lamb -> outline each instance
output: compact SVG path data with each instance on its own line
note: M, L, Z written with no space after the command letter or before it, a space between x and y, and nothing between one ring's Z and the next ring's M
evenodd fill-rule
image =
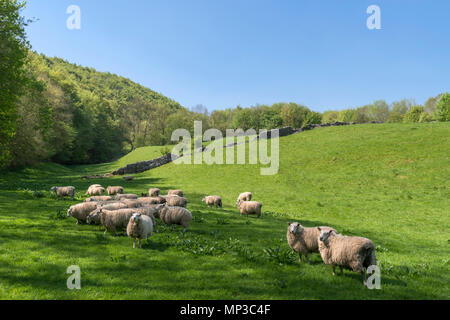
M58 197L63 197L68 196L72 198L73 201L75 194L75 187L71 186L59 187L53 186L50 190L55 193Z
M89 202L94 201L98 202L99 201L111 201L112 199L112 197L108 196L94 196L87 198L83 201L85 202Z
M91 212L97 208L98 204L97 202L84 202L72 206L68 209L67 214L68 217L71 216L76 219L77 219L77 224L79 224L82 222L86 222L89 214Z
M159 210L159 216L162 222L169 225L172 225L172 231L176 223L177 224L183 226L184 228L183 232L186 232L189 227L190 221L192 220L192 216L191 212L186 209L182 207L163 206L158 208Z
M141 248L141 239L148 239L148 237L152 235L153 223L150 217L136 213L134 213L130 219L127 228L127 235L133 239L133 248L135 248L136 240L137 238L139 241L139 248Z
M244 214L248 215L251 214L256 214L260 219L261 215L261 211L262 203L255 201L246 201L238 200L237 205L241 215Z
M156 197L160 195L160 189L158 188L150 188L148 192L148 196L152 197Z
M207 196L202 199L202 202L204 202L209 206L213 205L217 208L218 207L222 208L222 200L220 196L217 196L213 195L211 196Z
M108 196L109 195L123 194L124 192L124 188L120 186L108 186L107 189Z
M167 194L168 196L175 195L182 197L183 197L183 191L181 190L168 190Z
M236 206L238 206L238 202L241 201L251 201L252 195L252 193L250 192L243 192L245 193L241 193L238 197L236 202Z
M364 285L366 282L366 271L369 266L378 264L376 263L375 247L372 241L366 238L353 236L345 236L338 234L333 230L323 230L319 227L320 235L318 240L319 242L319 249L322 259L325 264L331 264L333 269L333 275L335 275L335 267L339 266L341 271L341 275L343 275L343 268L345 267L362 274Z
M166 202L166 199L163 197L157 196L155 197L142 197L137 199L137 201L147 204L162 204Z
M85 194L88 195L90 195L90 191L93 189L97 188L101 188L102 186L99 184L92 184L94 185L90 185L87 190Z
M104 194L105 190L103 187L93 187L95 188L90 188L86 193L87 195L92 196L102 196Z
M135 194L116 194L114 198L115 200L130 199L138 199L138 196Z
M299 257L299 261L302 262L302 255L304 255L307 262L309 264L308 254L315 252L319 253L318 245L318 239L320 235L319 227L310 228L306 228L297 222L292 223L288 223L287 234L287 241L292 250L298 253ZM325 226L321 226L320 229L323 230L336 230L330 227Z

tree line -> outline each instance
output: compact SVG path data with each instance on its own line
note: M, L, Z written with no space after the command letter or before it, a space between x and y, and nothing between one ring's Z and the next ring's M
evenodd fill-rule
M390 122L450 121L450 94L446 93L429 99L424 106L418 105L412 100L406 99L388 105L385 101L380 100L368 105L339 111L314 112L307 107L296 103L277 103L270 105L258 105L248 108L237 107L209 112L201 104L189 110L173 100L123 77L70 63L60 58L52 58L33 52L26 38L25 27L31 22L20 15L25 3L18 0L1 0L0 5L0 168L22 167L42 161L51 161L63 164L85 164L106 162L135 148L151 145L165 145L171 143L171 134L177 128L186 128L193 134L193 121L202 121L203 129L216 128L225 133L226 129L271 129L286 126L300 128L313 123L327 123L339 121L362 123L373 121Z

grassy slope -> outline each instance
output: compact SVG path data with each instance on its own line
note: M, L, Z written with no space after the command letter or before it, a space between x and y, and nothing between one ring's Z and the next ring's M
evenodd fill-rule
M98 299L119 298L180 299L184 298L203 299L228 298L261 299L450 299L449 276L450 140L450 125L446 123L426 124L384 124L323 128L280 139L280 172L274 176L259 176L259 167L250 165L168 165L137 175L133 182L124 182L118 176L107 180L87 181L79 179L80 174L110 171L123 164L123 159L111 164L68 168L49 164L0 176L0 298ZM93 226L79 226L71 219L52 219L58 210L65 210L73 201L35 198L17 189L47 190L53 185L75 185L80 191L97 182L107 185L124 185L129 192L141 193L152 186L183 189L190 202L189 207L195 217L190 232L184 237L179 229L172 233L162 228L161 233L155 234L142 250L131 250L131 240L125 237L104 236ZM282 264L269 260L263 252L264 248L287 247L285 236L287 221L297 220L307 226L329 224L345 234L366 236L374 241L382 274L382 290L369 290L361 285L360 276L346 270L344 277L333 277L329 266L322 265L320 255L313 255L311 264ZM253 191L254 199L263 202L263 219L240 217L233 205L240 191ZM82 290L69 291L66 287L66 268L73 264L80 265L82 273ZM206 209L200 200L204 194L219 194L224 198L224 210ZM126 156L132 161L147 160L150 152L159 156L159 151L144 148ZM229 243L229 238L241 241L233 247Z

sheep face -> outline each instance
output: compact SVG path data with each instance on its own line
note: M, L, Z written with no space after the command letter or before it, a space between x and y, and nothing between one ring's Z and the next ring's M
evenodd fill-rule
M56 192L57 187L56 186L52 186L54 187L51 187L50 191L55 192Z
M202 198L201 202L202 200L202 202L206 202L206 198L204 198L206 197Z
M92 219L97 218L102 213L102 209L100 208L96 210L89 214L89 215L86 220L86 222L89 224L90 223Z
M298 223L299 222L295 222L293 223L289 223L289 231L293 234L299 234L303 232L303 226Z
M132 217L131 218L136 224L138 223L141 217L141 214L137 213L133 213Z
M327 241L330 236L331 236L334 231L335 230L323 230L320 228L318 228L320 232L320 235L319 240L323 242Z
M67 212L67 217L70 217L72 212L72 208L69 208Z

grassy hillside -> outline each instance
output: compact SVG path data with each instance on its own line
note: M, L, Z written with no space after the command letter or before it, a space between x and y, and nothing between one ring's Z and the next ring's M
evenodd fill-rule
M96 299L184 299L450 299L449 276L450 140L450 123L428 123L424 124L400 124L360 125L317 129L280 139L280 168L278 176L261 176L257 165L168 165L137 175L133 182L125 182L119 177L89 181L81 180L80 175L112 171L125 163L148 159L160 151L150 148L139 149L115 162L96 166L70 167L48 164L0 176L0 298ZM81 194L92 182L107 185L123 185L127 192L141 193L153 186L163 189L182 188L190 202L188 206L194 217L190 231L184 235L178 227L175 233L162 226L141 249L132 250L130 238L125 237L103 236L95 226L76 225L74 219L65 217L66 208L77 201L53 199L47 191L53 185L74 185L79 190L78 201L82 201ZM318 253L312 256L312 265L300 264L288 250L286 239L287 222L296 220L307 226L331 225L344 234L366 236L374 241L382 276L380 290L370 290L362 286L360 276L347 270L343 276L332 277L330 266L324 266ZM263 203L263 219L241 217L233 205L238 193L251 190L255 199ZM81 266L81 290L66 289L66 268L74 264ZM202 195L217 194L223 197L224 209L208 209L201 201ZM271 255L263 251L270 247Z

